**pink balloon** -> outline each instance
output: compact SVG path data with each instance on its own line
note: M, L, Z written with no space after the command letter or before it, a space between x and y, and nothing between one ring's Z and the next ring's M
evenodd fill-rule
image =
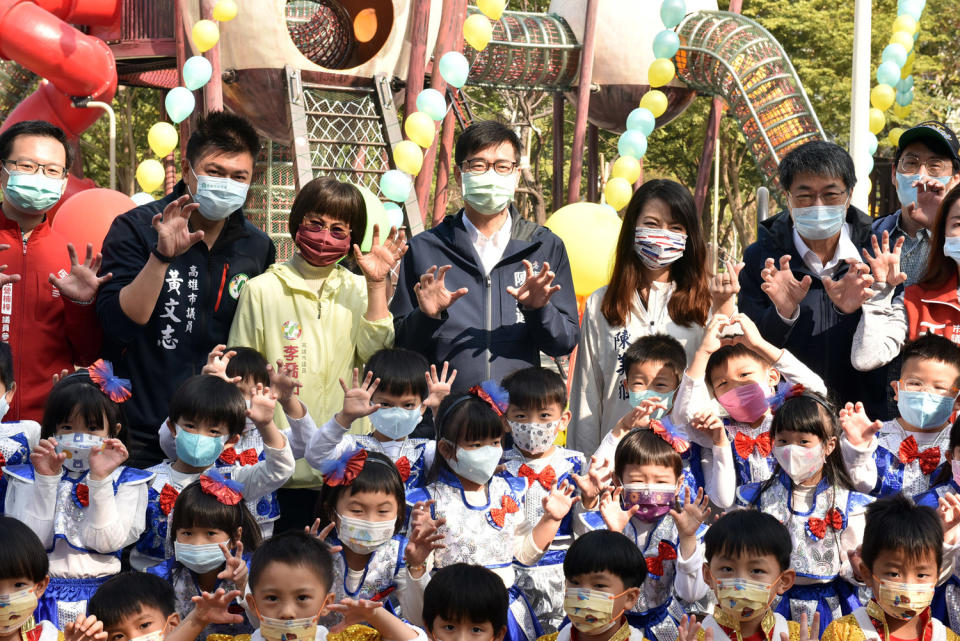
M95 253L101 251L103 241L114 219L119 215L137 207L129 196L117 191L101 188L80 191L62 202L51 227L74 244L82 260L87 243L93 243Z

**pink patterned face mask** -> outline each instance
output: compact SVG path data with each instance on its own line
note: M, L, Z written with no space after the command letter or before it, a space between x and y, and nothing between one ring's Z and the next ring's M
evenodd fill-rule
M760 419L769 408L768 397L773 394L769 388L755 382L737 387L721 395L716 399L734 420L743 423L752 423Z
M635 484L624 484L621 496L621 502L624 510L628 510L635 505L639 507L636 516L641 520L648 522L654 521L666 515L676 503L676 487L670 484L656 483L657 484L637 483Z

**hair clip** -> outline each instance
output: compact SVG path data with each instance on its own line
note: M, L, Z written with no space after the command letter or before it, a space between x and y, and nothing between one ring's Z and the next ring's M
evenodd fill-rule
M690 447L690 443L682 437L681 432L672 423L668 418L664 417L661 419L654 419L650 421L650 429L658 436L670 445L676 452L681 454L687 451Z
M784 403L788 399L803 395L805 388L802 384L795 384L785 389L778 389L775 394L767 399L767 402L771 412L775 413Z
M240 482L229 479L225 477L214 469L210 469L199 477L202 491L206 494L213 496L222 504L231 506L236 505L243 499L243 493L244 487Z
M345 451L340 457L326 462L319 468L324 477L324 483L329 486L349 486L362 470L367 458L367 451L359 447Z
M118 377L114 375L113 367L111 362L103 359L99 359L87 368L90 379L100 388L100 390L115 403L121 403L129 399L132 394L130 389L131 385L130 380Z
M474 396L485 402L500 416L505 413L509 404L509 393L495 381L491 380L487 380L478 385L474 386L469 389L469 393Z

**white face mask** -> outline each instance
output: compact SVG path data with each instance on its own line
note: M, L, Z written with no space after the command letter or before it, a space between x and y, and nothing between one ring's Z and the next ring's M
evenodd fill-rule
M387 542L393 537L396 523L395 518L388 521L370 521L343 516L338 514L340 522L338 529L338 535L341 543L357 554L368 554Z
M531 423L508 421L513 437L515 445L524 452L536 455L546 452L553 444L557 436L560 420L547 423Z
M808 448L801 445L774 446L774 456L781 467L795 483L802 483L816 474L824 466L825 458L822 443L818 443L813 447Z
M72 433L58 436L56 449L57 453L66 453L66 457L63 463L63 467L71 471L84 471L89 469L89 459L91 451L101 446L104 438L86 433Z
M450 458L444 458L452 470L458 475L468 480L481 485L486 484L492 477L502 456L502 450L500 446L489 445L469 450L457 447L456 452L456 459Z

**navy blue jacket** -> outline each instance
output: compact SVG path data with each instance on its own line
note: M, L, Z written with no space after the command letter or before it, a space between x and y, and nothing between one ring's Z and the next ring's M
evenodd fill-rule
M459 392L488 379L499 380L517 369L540 364L540 351L554 357L569 354L577 344L580 336L577 305L566 251L561 239L546 228L524 219L511 207L512 224L510 240L498 264L486 275L463 222L463 209L457 215L447 217L439 225L412 238L401 264L398 285L390 307L395 319L396 345L421 352L432 364L447 361L458 370L453 392ZM469 290L436 320L419 311L414 286L429 267L452 265L445 278L445 286L451 292L465 286ZM554 283L562 285L543 309L524 310L506 290L507 286L520 287L525 277L524 259L533 263L536 272L546 261L556 276Z
M113 279L99 288L96 309L104 334L104 357L113 361L116 375L132 380L132 397L123 405L126 415L131 456L128 465L144 467L160 462L164 457L159 445L157 432L161 421L167 416L170 397L183 380L201 371L209 351L219 343L226 343L242 286L247 280L261 274L275 259L275 248L270 238L246 219L240 209L230 215L211 249L201 240L169 265L162 290L148 324L141 326L131 320L120 308L119 292L140 273L158 239L151 221L168 203L186 193L181 181L166 198L136 208L115 219L104 241L102 273L113 272Z
M885 420L889 417L886 367L869 372L859 372L853 368L850 358L852 342L861 314L859 310L851 314L844 314L837 310L828 296L819 277L812 272L803 261L793 241L793 222L788 212L782 212L761 223L757 240L744 251L744 267L740 276L739 309L755 322L764 338L776 346L787 349L823 378L833 400L841 403L863 401L868 417ZM761 290L761 273L767 258L773 258L779 267L780 256L791 255L790 269L798 280L808 275L813 279L810 290L799 306L799 317L793 325L783 322L766 293ZM846 221L850 226L851 241L859 250L870 245L872 219L852 206L848 211ZM844 264L833 278L838 279L848 270Z

